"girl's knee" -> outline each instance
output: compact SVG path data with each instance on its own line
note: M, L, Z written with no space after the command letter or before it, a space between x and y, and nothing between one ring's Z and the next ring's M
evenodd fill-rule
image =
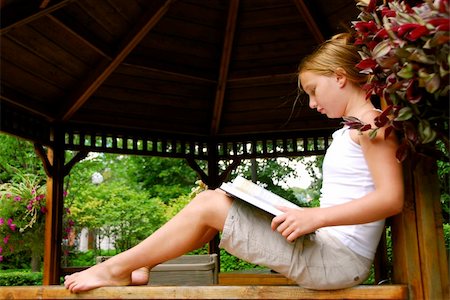
M208 203L213 202L216 206L219 202L230 203L232 202L232 200L226 193L219 189L215 189L217 190L206 190L196 195L196 197L192 200L208 202Z
M220 213L226 212L226 214L231 206L233 200L226 194L221 190L207 190L198 194L192 201L198 203L198 209L206 213L212 213L210 212Z

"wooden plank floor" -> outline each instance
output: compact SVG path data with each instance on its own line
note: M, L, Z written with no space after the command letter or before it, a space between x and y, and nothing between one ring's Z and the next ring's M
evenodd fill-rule
M215 285L213 286L165 286L113 287L103 287L86 292L75 294L71 293L61 286L39 286L17 287L0 287L0 299L407 299L407 285L359 286L353 288L331 291L315 291L301 288L297 286L272 286L264 285L230 286Z

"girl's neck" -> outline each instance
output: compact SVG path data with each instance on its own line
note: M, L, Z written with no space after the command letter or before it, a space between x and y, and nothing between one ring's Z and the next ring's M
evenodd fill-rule
M366 99L366 95L364 90L358 90L360 91L353 96L348 102L347 108L345 112L345 116L350 116L355 117L361 119L361 118L364 114L370 110L372 110L375 108L371 102L370 100Z

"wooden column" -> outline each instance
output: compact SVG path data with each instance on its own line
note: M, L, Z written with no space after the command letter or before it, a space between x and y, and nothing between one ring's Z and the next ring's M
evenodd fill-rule
M440 193L439 180L437 174L437 168L436 161L432 159L422 159L418 166L413 169L414 185L417 220L418 245L420 256L420 264L422 275L422 281L424 292L424 299L449 299L448 282L448 267L444 241L442 215L440 203Z
M63 147L63 138L57 129L54 133L53 147L48 149L47 157L51 166L48 171L47 188L47 197L46 201L48 211L46 216L45 233L44 267L43 276L43 285L47 285L60 284L60 280L61 268L60 270L61 256L62 228L62 220L64 205L63 193L65 153Z
M405 180L405 206L402 214L394 217L392 224L393 254L393 279L395 283L403 283L408 284L410 299L448 299L449 295L448 284L448 266L442 226L442 216L440 204L439 185L435 160L423 159L414 167L410 163L406 163L404 168Z
M214 189L220 186L221 182L220 178L218 161L217 156L216 143L210 143L208 153L208 180L207 184L209 189ZM220 238L218 234L209 242L209 253L215 253L218 255L219 269L220 271L220 247L219 249Z

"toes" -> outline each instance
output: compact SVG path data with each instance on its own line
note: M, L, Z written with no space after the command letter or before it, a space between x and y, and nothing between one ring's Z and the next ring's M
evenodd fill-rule
M73 286L76 285L76 282L74 277L72 276L66 276L65 279L64 285L66 289L72 290Z
M76 282L74 282L70 285L69 289L71 293L75 293L80 289L76 287L78 287L78 286Z

